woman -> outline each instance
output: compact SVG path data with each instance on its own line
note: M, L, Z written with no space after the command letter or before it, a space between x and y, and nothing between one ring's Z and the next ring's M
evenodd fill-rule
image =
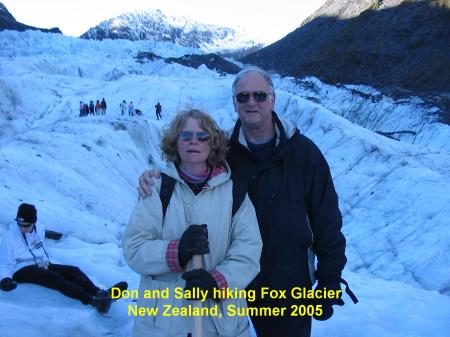
M17 225L12 225L4 235L0 247L0 289L4 291L12 291L17 287L17 283L31 283L57 290L67 296L78 300L85 304L91 304L101 313L107 313L111 305L112 301L110 290L103 290L96 286L78 267L51 263L44 244L45 234L44 226L37 221L37 211L34 205L23 203L18 208L16 220ZM122 290L127 289L127 283L123 281L113 286Z
M239 337L251 336L247 317L232 317L227 314L227 308L230 304L245 309L246 302L242 295L238 298L218 299L213 290L229 288L233 290L245 288L259 271L259 262L262 245L254 208L247 195L234 217L232 211L233 199L231 173L225 161L226 137L210 116L198 110L191 110L179 113L164 132L162 143L162 150L168 162L162 172L177 180L164 217L159 192L161 181L157 181L151 196L140 201L134 209L124 235L124 256L130 267L141 275L139 291L138 307L159 308L156 315L136 316L133 333L135 337L178 336L187 337L187 332L192 331L193 316L163 316L164 309L169 307L187 308L192 302L186 298L174 298L177 290L198 287L207 294L207 299L202 302L203 308L210 308L211 315L202 316L204 337L231 336ZM169 298L156 298L158 294L144 298L144 290L158 290L162 293L168 288ZM203 268L192 270L192 255L201 255Z

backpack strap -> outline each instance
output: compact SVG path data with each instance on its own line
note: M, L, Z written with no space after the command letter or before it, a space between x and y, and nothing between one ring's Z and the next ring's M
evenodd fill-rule
M172 195L175 186L176 180L173 178L164 173L161 173L161 182L160 193L159 193L162 205L163 213L163 218L165 217L166 211Z
M241 206L244 200L247 193L247 183L233 175L232 174L231 178L233 182L232 193L233 197L232 212L232 216L233 218ZM162 205L163 213L163 217L165 217L166 211L175 187L176 180L164 173L161 173L161 185L159 193Z
M233 182L232 193L233 197L232 212L232 216L233 218L241 206L244 200L247 193L247 183L235 175L231 174L231 179Z

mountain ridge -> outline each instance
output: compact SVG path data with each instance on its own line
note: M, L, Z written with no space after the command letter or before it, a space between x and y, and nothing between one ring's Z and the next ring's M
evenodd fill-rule
M231 28L202 23L185 17L178 17L168 16L159 10L148 10L125 13L116 17L103 21L80 36L80 38L101 40L106 39L126 39L134 41L140 40L168 41L179 45L201 49L204 51L212 52L220 50L229 51L240 49L249 49L262 46L261 42L256 41L248 36L245 31L241 31Z
M0 2L0 31L5 30L14 30L19 31L34 30L38 30L44 32L57 33L62 34L61 30L56 27L48 29L44 28L39 28L27 25L17 21L14 17L8 10L4 4Z
M271 69L281 74L298 78L306 76L314 76L328 83L366 84L377 88L394 97L406 97L417 95L440 107L442 117L446 123L450 123L450 94L448 86L450 75L450 65L448 58L450 47L448 40L450 33L450 2L446 0L409 1L401 0L382 1L378 0L329 0L315 13L303 21L302 25L282 39L256 52L243 57L239 61L255 64L267 69Z

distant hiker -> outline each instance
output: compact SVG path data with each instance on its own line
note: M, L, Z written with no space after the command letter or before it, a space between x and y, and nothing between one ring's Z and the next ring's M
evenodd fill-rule
M101 114L104 115L106 114L107 106L106 102L104 98L102 98L102 100L100 104L101 106Z
M123 116L125 113L127 109L127 105L125 100L123 100L122 103L120 103L121 115Z
M51 262L44 243L45 235L44 226L37 221L37 212L34 205L24 203L19 206L17 213L16 224L11 225L9 230L4 233L0 247L0 288L4 291L10 291L15 289L18 283L32 283L56 290L69 297L93 306L101 313L107 313L113 301L111 297L111 289L104 290L96 286L77 266L55 264ZM128 286L126 282L120 282L113 286L125 290Z
M132 101L131 100L128 106L128 112L129 116L133 116L134 112L134 106Z
M85 114L85 108L84 108L85 106L83 102L81 101L80 100L79 113L79 117L83 117Z
M88 116L89 114L89 106L86 102L84 105L84 108L85 116Z
M141 116L142 116L142 111L139 109L135 109L134 112L136 115Z
M101 111L101 105L99 100L97 100L95 106L95 113L96 115L100 115Z
M157 120L162 119L162 115L161 114L162 108L159 101L158 101L156 105L155 106L155 111L157 119Z
M95 107L92 99L89 104L89 111L91 115L94 115L94 111Z

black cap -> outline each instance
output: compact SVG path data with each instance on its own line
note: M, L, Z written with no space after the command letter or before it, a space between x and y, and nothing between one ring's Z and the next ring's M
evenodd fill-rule
M35 223L37 220L37 212L35 206L30 204L29 204L24 203L19 206L17 214L17 219L22 218L24 222Z

